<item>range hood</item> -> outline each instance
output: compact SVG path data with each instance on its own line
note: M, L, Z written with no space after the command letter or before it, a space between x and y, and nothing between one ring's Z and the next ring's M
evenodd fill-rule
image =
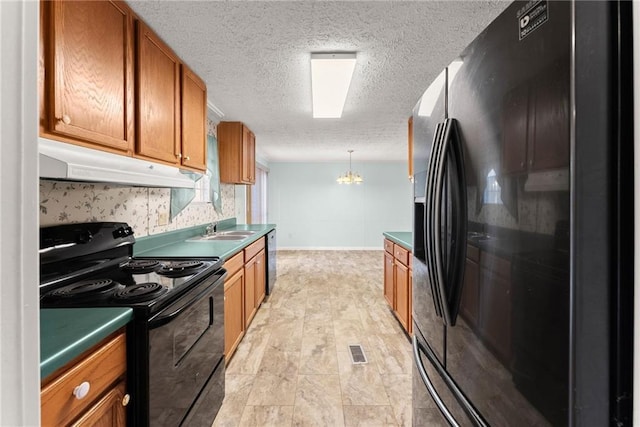
M194 188L195 183L193 179L182 173L178 168L130 157L110 153L38 137L39 149L39 166L40 178L49 179L123 184L128 185L150 187ZM194 172L188 171L192 176Z
M533 191L569 191L569 168L563 168L561 169L538 172L533 172L529 174L524 185L524 190L528 192Z

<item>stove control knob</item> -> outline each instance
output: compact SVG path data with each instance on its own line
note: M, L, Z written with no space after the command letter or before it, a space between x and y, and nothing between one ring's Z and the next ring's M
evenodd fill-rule
M73 394L76 398L76 399L80 400L87 396L89 392L90 388L90 383L86 381L85 381L81 383L81 384L74 388Z
M123 238L134 234L133 229L130 227L120 227L113 231L113 234L114 238Z
M81 243L82 244L87 243L92 240L93 236L91 232L87 230L79 233L77 237L77 243Z

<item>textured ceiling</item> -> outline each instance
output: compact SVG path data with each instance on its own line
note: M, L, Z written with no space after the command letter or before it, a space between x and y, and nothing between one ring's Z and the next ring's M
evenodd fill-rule
M222 120L244 121L256 135L258 156L268 161L342 161L348 158L347 149L354 149L353 161L406 160L407 120L416 102L433 78L489 23L509 4L503 1L417 1L349 1L345 2L313 1L166 1L128 1L131 6L176 52L207 83L209 100L225 114ZM309 53L333 51L357 52L357 62L342 119L312 119Z

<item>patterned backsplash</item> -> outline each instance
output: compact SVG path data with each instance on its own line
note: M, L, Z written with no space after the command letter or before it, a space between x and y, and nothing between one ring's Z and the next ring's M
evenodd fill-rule
M566 192L524 192L519 187L517 201L518 219L514 217L503 204L484 204L478 213L476 209L477 201L476 197L477 187L467 187L468 219L474 222L482 223L530 232L549 235L554 235L558 220L569 218L569 206L567 202Z
M169 218L170 200L171 189L167 188L152 188L123 186L111 184L52 181L40 179L40 227L75 222L114 221L125 222L132 226L137 236L145 236L235 217L235 188L233 184L221 184L222 213L218 214L211 203L192 202L170 223L159 225ZM212 121L208 121L208 134L216 135L216 126Z
M133 227L137 236L145 236L211 222L235 216L234 188L233 184L221 184L222 214L216 213L211 203L190 203L170 224L158 225L162 216L169 218L170 189L120 186L109 184L95 184L40 180L40 227L67 223L101 221L119 221L126 222Z

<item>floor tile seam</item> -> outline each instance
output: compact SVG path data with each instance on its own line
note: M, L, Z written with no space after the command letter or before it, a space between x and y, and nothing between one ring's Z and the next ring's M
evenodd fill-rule
M334 376L338 376L338 381L340 381L340 378L338 374L299 374L297 380L296 389L294 399L294 415L295 413L295 407L303 408L306 405L301 405L295 404L298 400L298 394L300 379L300 377L319 377ZM342 387L340 383L340 402L343 402ZM335 405L331 404L330 407L338 407L343 408L344 405L340 404L341 405ZM326 406L325 404L321 406ZM343 413L343 418L345 417ZM322 405L317 405L320 406ZM343 422L344 423L344 418Z

